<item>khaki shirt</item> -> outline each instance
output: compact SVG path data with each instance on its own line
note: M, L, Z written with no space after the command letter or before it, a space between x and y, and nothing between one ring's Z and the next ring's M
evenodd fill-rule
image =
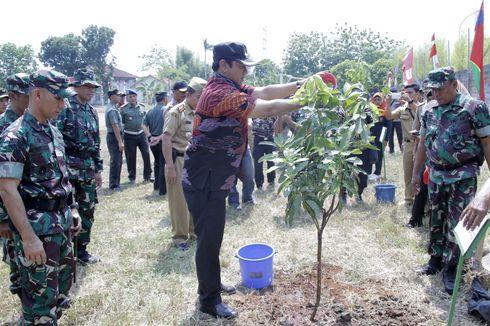
M392 119L400 119L402 128L403 140L407 142L413 142L414 138L410 132L412 129L414 120L415 120L417 112L408 108L408 106L402 106L397 108L391 113Z
M165 120L164 125L163 132L169 134L172 138L172 147L179 152L183 153L186 149L188 141L192 134L192 130L195 113L188 104L186 99L182 103L178 104L170 109L165 115Z

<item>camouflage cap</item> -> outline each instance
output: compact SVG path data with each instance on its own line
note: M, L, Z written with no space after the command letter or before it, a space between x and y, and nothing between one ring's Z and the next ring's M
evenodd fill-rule
M441 88L446 81L451 80L456 80L455 74L454 70L450 67L442 67L444 68L439 68L431 71L428 75L428 82L426 87L429 88Z
M12 92L16 92L21 94L28 95L29 84L30 80L29 75L25 73L18 73L8 77L6 80L7 84L7 90Z
M40 70L30 75L30 86L44 88L51 92L53 94L62 98L68 98L77 94L76 92L69 88L68 79L65 75L61 73L54 70Z
M196 92L197 93L201 93L207 83L207 81L201 78L197 77L193 77L190 81L188 86L188 90L190 88Z
M100 87L101 85L96 82L95 79L94 72L90 69L84 68L80 68L75 71L74 76L74 80L71 84L71 86L77 86L90 85L94 87Z
M6 98L10 98L9 97L6 90L1 88L0 89L0 99Z

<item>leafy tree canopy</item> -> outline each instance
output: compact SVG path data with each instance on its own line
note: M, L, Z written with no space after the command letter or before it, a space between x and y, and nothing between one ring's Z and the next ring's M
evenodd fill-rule
M20 72L31 73L37 69L37 65L35 59L34 51L31 45L18 46L12 43L5 43L0 45L0 87L5 87L5 80L9 75Z

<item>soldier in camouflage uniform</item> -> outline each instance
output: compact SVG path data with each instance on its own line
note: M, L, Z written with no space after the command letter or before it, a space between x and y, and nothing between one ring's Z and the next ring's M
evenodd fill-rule
M417 150L412 177L412 183L417 193L420 185L420 175L427 154L430 168L429 183L429 198L431 209L430 245L429 250L431 257L428 264L422 267L419 272L427 275L434 274L443 268L443 280L446 291L451 294L454 288L455 270L459 257L459 248L456 242L453 229L458 223L463 210L474 196L476 191L479 167L485 159L490 166L490 114L485 102L473 99L469 96L458 93L454 71L450 67L433 70L429 74L429 80L428 87L432 89L435 101L431 101L426 107L422 116L421 141Z
M7 127L24 114L25 109L28 107L29 101L28 91L29 87L29 75L22 73L18 73L7 78L7 88L10 99L10 103L5 112L0 117L0 133L2 133ZM10 266L10 282L11 280L10 290L12 294L17 294L20 298L21 289L20 276L14 253L14 243L12 239L12 233L8 225L8 216L2 201L0 199L0 236L4 238L3 245L3 260Z
M13 232L16 259L20 270L22 289L21 301L24 321L28 325L56 325L61 315L61 304L67 296L72 283L73 269L73 256L71 242L71 231L73 216L78 214L72 199L72 188L69 182L64 153L64 146L62 135L48 120L56 117L65 105L64 99L74 94L68 87L68 80L64 75L55 71L42 70L30 75L29 107L23 116L15 121L6 129L0 142L0 194L8 211L10 227Z
M76 254L79 262L84 263L95 263L101 260L97 257L88 253L87 248L90 242L91 232L94 221L95 206L97 202L97 190L102 186L102 179L101 172L103 167L100 152L100 143L99 124L97 112L89 103L93 96L96 88L101 86L94 80L94 73L86 68L75 71L73 85L77 94L69 98L70 106L57 117L56 125L63 135L66 148L67 165L70 176L70 181L73 186L75 199L79 206L79 212L81 217L82 229L80 234L77 238Z

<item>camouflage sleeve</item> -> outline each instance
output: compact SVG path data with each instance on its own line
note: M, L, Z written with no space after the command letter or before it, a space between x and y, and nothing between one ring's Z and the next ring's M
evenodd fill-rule
M53 122L53 123L58 130L63 134L64 132L65 126L65 122L67 118L67 107L65 107L58 116Z
M0 178L11 178L21 180L23 175L24 165L28 156L28 146L26 141L20 136L12 130L7 130L7 132L3 134L4 138L0 142Z
M486 137L490 135L490 114L487 106L483 101L479 101L475 108L475 112L473 118L473 126L475 130L476 135L480 138Z
M103 169L103 161L101 157L100 142L100 134L99 121L97 112L93 109L95 114L95 118L97 127L97 131L95 139L96 153L94 160L96 172L97 173L101 172Z

